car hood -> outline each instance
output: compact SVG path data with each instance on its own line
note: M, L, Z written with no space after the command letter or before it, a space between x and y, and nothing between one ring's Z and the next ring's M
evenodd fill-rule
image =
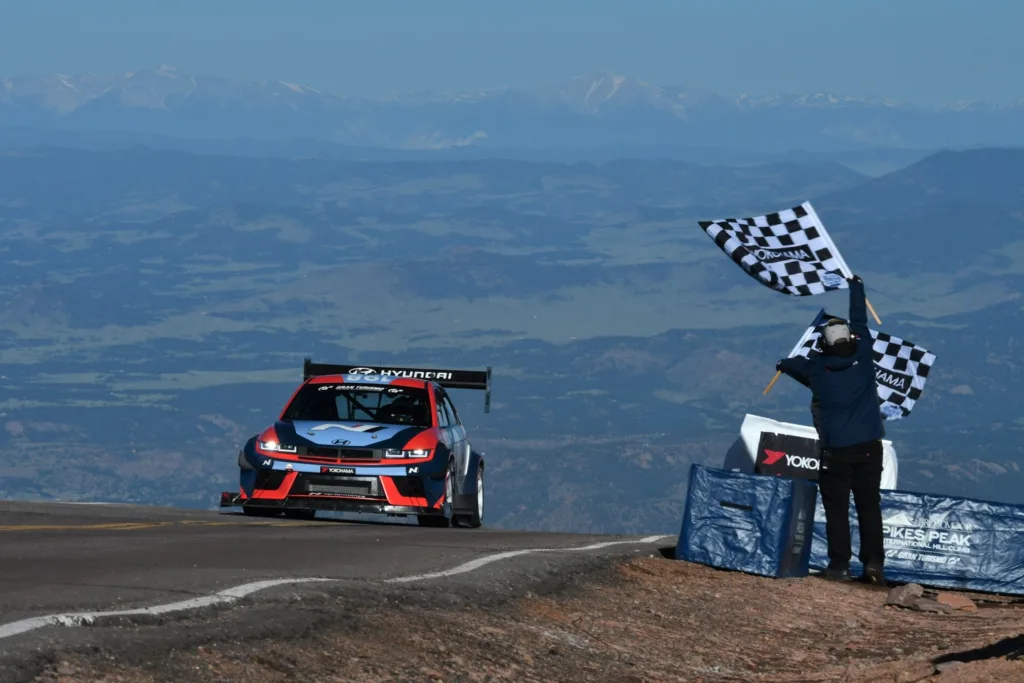
M304 442L327 446L369 447L401 449L411 439L428 428L417 426L345 421L296 421L292 422L277 422L275 428L282 443L293 443L301 446Z

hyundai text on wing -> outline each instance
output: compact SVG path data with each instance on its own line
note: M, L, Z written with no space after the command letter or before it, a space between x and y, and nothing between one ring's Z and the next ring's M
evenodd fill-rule
M250 439L238 454L240 481L238 493L222 492L220 506L240 506L247 515L313 518L318 509L416 516L422 526L481 526L483 518L484 494L484 455L474 449L447 389L474 389L486 391L485 410L489 410L491 371L428 369L316 364L306 358L302 381L274 423Z

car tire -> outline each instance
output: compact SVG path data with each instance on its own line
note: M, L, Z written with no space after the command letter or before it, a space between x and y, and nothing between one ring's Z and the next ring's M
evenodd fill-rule
M463 514L458 516L459 523L470 528L478 528L482 526L484 515L484 468L482 464L478 467L477 474L477 492L473 499L473 507L469 514Z
M310 509L284 509L284 516L289 519L302 520L313 520L316 516L316 510Z

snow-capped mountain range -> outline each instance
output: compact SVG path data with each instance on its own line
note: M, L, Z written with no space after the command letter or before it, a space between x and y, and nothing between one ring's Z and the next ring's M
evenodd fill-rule
M90 133L229 139L243 137L270 140L301 138L327 140L350 145L418 149L461 147L594 149L602 147L709 146L762 151L847 149L869 147L929 147L987 145L1024 144L1024 101L1005 107L976 102L958 102L933 109L878 98L854 98L831 93L748 95L729 96L683 88L658 86L620 75L599 74L535 88L504 88L458 93L413 93L373 99L348 97L285 81L242 82L211 76L189 75L167 65L155 69L111 75L83 74L29 78L7 77L0 80L0 129L24 129Z

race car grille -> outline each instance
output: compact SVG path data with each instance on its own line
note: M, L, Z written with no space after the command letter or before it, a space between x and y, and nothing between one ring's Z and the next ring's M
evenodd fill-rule
M326 477L308 476L301 479L301 486L293 492L299 495L338 495L376 498L383 497L380 491L378 477Z
M317 462L336 463L345 460L381 460L384 451L377 449L345 448L325 446L316 446L297 449L297 455L306 460Z
M309 494L325 493L330 494L359 496L370 496L370 488L369 484L359 483L355 485L325 485L311 484L308 488Z

